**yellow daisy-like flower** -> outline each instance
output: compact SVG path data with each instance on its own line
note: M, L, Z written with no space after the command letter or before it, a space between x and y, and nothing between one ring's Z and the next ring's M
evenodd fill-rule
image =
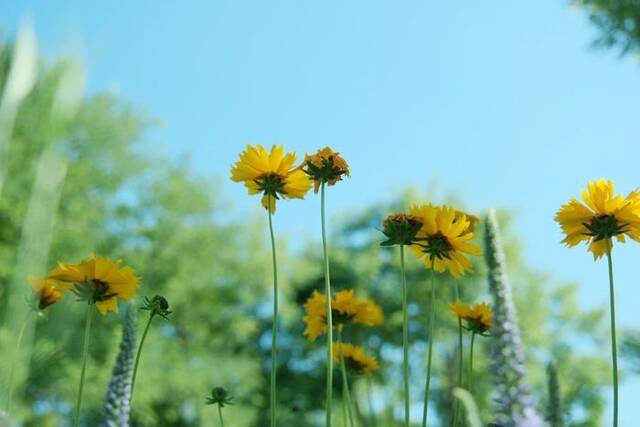
M384 316L381 307L377 304L369 299L356 297L353 290L344 290L336 293L331 303L333 321L338 327L342 327L349 322L362 324L368 326L375 326L383 322ZM305 312L304 320L306 327L304 334L311 342L315 341L317 337L325 333L327 329L326 318L326 297L320 293L315 291L305 304Z
M321 335L325 333L327 329L326 318L326 297L322 294L316 291L314 291L311 297L306 302L304 305L306 314L303 319L306 325L304 333L308 340L312 342L316 340Z
M261 145L254 146L248 145L245 151L241 153L239 159L231 169L231 179L236 182L244 182L249 194L263 194L261 204L272 213L275 213L277 200L281 197L285 199L302 199L311 187L311 182L304 172L294 166L296 158L296 153L285 153L282 146L272 146L270 153Z
M462 212L446 206L435 206L431 204L412 207L410 213L421 220L422 226L411 247L417 257L424 257L424 261L427 267L439 272L447 270L455 277L460 277L467 271L472 270L472 265L466 255L480 255L480 248L469 241L474 237L473 229L475 222L474 218Z
M363 375L367 375L380 368L379 365L375 358L367 354L362 347L354 345L350 343L344 343L334 342L333 347L333 358L336 363L340 363L340 356L342 352L346 368Z
M453 315L465 321L467 329L484 336L494 325L492 308L486 303L481 303L470 305L464 303L460 301L455 301L449 305L450 310Z
M139 285L139 281L131 267L127 266L122 267L119 260L115 262L106 257L99 257L92 255L91 257L78 263L68 263L62 262L49 274L48 279L67 284L73 286L72 291L81 299L95 304L102 315L109 311L118 312L117 299L128 300L135 296Z
M313 155L306 154L302 166L302 170L314 181L314 192L317 193L322 183L326 183L333 186L345 176L350 177L349 167L346 161L340 156L338 152L333 151L329 146L319 150Z
M625 235L640 242L640 192L636 190L624 197L620 194L614 195L614 183L609 180L602 179L588 183L587 189L582 190L581 195L584 203L574 198L560 208L555 217L566 237L561 241L571 248L582 242L588 243L588 250L593 253L594 259L598 259L604 255L611 249L613 244L612 240L613 236L620 242L625 242Z
M36 297L34 305L39 310L43 310L61 299L64 293L69 289L69 285L51 279L38 277L30 277L29 280L31 287Z

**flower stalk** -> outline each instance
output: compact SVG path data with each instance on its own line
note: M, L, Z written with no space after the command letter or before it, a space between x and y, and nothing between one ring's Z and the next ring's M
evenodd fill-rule
M147 334L151 324L152 318L153 320L153 315L150 315L148 319L142 335L140 343L138 347L135 360L133 373L132 380L131 393L131 397L133 397L133 392L137 375L138 367L142 351L142 348L146 339Z
M407 304L408 294L406 280L404 252L404 245L401 243L400 248L401 276L402 286L402 300L403 322L403 369L404 391L404 411L405 427L410 427L410 401L409 378L409 360L408 349L409 345L408 328L408 315Z
M140 309L149 311L149 316L143 332L141 340L137 350L132 378L131 389L131 400L133 397L133 393L142 351L150 326L155 316L159 316L168 321L168 317L172 312L168 310L169 305L166 299L160 295L156 295L150 300L146 297L144 297L144 304Z
M332 360L333 354L333 325L331 303L332 296L331 292L329 260L326 235L325 202L326 183L322 181L321 188L321 227L323 251L324 263L324 276L325 286L326 308L327 336L327 366L326 389L326 426L331 427L333 371L333 364Z
M90 335L93 313L93 304L88 304L86 314L84 336L83 341L82 364L80 380L77 397L74 420L74 426L77 427L80 425L80 416L83 393L85 378L89 346Z
M474 332L473 330L471 336L470 345L468 375L467 382L468 380L468 390L470 394L473 394L473 364L474 346L476 334L475 330Z
M613 266L611 250L611 242L608 241L609 249L607 252L610 298L610 311L611 333L612 370L613 386L613 427L618 427L618 373L617 350L615 303L615 294L613 272Z
M462 319L458 316L458 347L457 351L458 355L458 370L457 387L462 387L463 356L463 342ZM454 406L454 411L453 420L452 424L454 427L458 425L458 419L459 415L460 405L459 399L456 399ZM455 300L458 301L460 300L460 295L458 282L456 281L454 286L455 296Z
M343 383L343 404L346 408L346 411L348 415L349 424L351 427L355 427L353 412L353 406L349 388L348 379L345 362L344 355L342 336L342 327L338 327L338 340L340 351L339 350L340 365Z
M431 293L430 310L429 333L428 339L429 339L427 362L427 369L425 387L425 392L422 422L422 427L427 427L428 412L428 408L430 397L430 384L432 363L433 343L435 336L435 299L436 301L435 292L435 271L432 267L431 272Z
M222 408L226 405L233 405L233 398L224 387L217 386L212 389L211 396L206 398L206 405L218 405L218 414L220 422L221 427L224 427L224 422L222 414Z
M276 247L274 234L272 216L274 215L267 209L272 252L273 276L273 310L272 333L270 387L270 423L271 427L276 427L276 380L277 358L277 344L278 322L278 283L277 260Z

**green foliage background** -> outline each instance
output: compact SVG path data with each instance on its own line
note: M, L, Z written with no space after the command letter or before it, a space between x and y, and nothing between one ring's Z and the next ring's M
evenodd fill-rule
M188 163L158 156L146 135L155 122L116 94L105 92L83 98L73 115L62 116L56 112L56 94L71 64L67 59L39 66L36 85L19 107L11 136L7 177L0 198L0 381L5 391L9 357L13 353L22 297L28 293L26 275L16 274L26 233L25 222L39 162L44 154L63 159L66 169L59 205L54 206L50 245L46 249L46 264L27 273L40 274L60 260L79 260L92 252L125 260L143 279L141 295L166 295L173 312L170 322L155 321L144 350L133 403L134 426L182 426L215 425L215 409L203 405L211 387L222 384L234 394L234 405L224 409L230 426L263 426L267 424L271 269L263 211L257 208L255 217L228 220L229 205L222 195L226 183L190 173ZM547 413L546 366L551 360L556 366L568 426L600 426L604 408L602 389L608 382L608 354L598 351L608 343L603 310L585 311L578 306L575 284L565 284L527 264L508 213L501 216L512 283L527 355L528 378L541 413ZM400 426L401 390L401 324L398 259L396 250L379 248L381 219L413 202L430 199L464 205L457 198L410 190L390 196L387 203L365 207L331 224L331 267L334 290L352 288L382 304L387 319L381 328L349 328L347 338L366 347L380 359L382 369L372 378L352 378L359 416L366 426ZM303 337L302 304L314 289L322 289L321 249L317 241L304 242L302 251L287 251L286 241L294 236L279 236L284 302L278 377L280 426L320 426L324 378L324 348L321 341L309 344ZM69 297L49 309L47 318L38 320L20 357L13 414L27 426L69 425L79 376L84 307ZM86 425L98 425L102 418L102 404L121 334L121 318L110 314L95 321L91 344L84 412ZM410 319L413 412L420 413L425 363L428 292L427 270L409 255ZM435 358L437 413L443 424L450 410L456 326L446 307L452 296L452 279L440 275L437 279L438 335ZM490 338L478 340L475 393L484 422L491 421L491 376L488 370ZM489 299L483 260L476 260L474 273L465 277L461 285L463 300ZM4 88L13 45L5 42L0 48L0 94ZM639 351L630 337L629 352ZM318 203L311 195L305 203Z

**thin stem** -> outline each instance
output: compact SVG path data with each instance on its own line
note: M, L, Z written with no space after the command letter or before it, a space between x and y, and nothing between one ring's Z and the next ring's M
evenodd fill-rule
M407 290L404 254L404 245L400 245L401 278L402 284L402 300L403 322L403 367L404 387L405 419L405 427L409 427L410 423L410 401L409 378L409 362L408 357L409 344L408 329Z
M8 392L6 404L5 409L5 414L8 416L10 412L11 402L12 402L13 384L15 368L16 363L19 355L19 351L24 334L25 330L33 310L30 309L24 319L19 331L14 352L10 367L8 383Z
M374 413L374 410L372 400L372 384L371 377L367 376L366 382L368 410L369 410L369 424L371 427L375 427L377 424L377 418Z
M615 297L613 273L613 267L611 251L611 247L607 250L608 269L610 289L610 300L611 334L611 345L613 368L613 427L618 427L618 375L617 352L616 327L615 318Z
M224 427L224 423L222 415L221 405L219 403L218 406L218 410L220 422L221 427Z
M457 386L462 388L463 355L463 342L462 321L460 317L458 317L458 377ZM457 426L460 406L458 398L454 405L454 414L452 422L452 426ZM455 296L456 301L460 301L460 296L458 282L456 281L454 286Z
M278 321L278 284L277 263L275 239L274 235L271 212L267 210L268 213L272 252L273 272L273 312L272 335L271 363L270 386L270 423L271 427L276 427L276 380L277 358L277 343Z
M343 421L343 425L344 427L348 427L349 426L348 421L348 411L347 406L346 399L343 398L342 401ZM344 385L343 388L343 394L345 393L344 390Z
M132 401L133 397L134 388L137 375L138 367L140 359L143 346L149 329L155 313L151 312L143 333L140 343L138 347L135 361L133 373L132 377L131 390L130 400Z
M351 427L355 427L354 419L352 409L352 403L345 364L343 351L342 332L340 327L338 327L338 340L340 348L340 364L343 382L344 397L346 398L346 405L349 419L349 423Z
M77 399L74 422L74 426L77 427L80 425L80 415L82 400L84 385L88 352L92 317L93 311L93 304L89 304L87 308L83 344L82 363L81 374L78 392Z
M422 423L422 427L427 427L427 422L428 408L430 396L430 385L432 361L433 343L435 336L435 283L435 272L432 267L431 274L431 292L430 311L429 334L428 339L429 339L426 380L425 387L425 393Z
M476 333L472 331L471 339L470 344L469 367L468 370L468 389L469 393L473 394L473 359L474 345Z
M321 185L321 218L322 238L324 262L325 289L326 303L327 339L327 367L326 390L326 426L331 427L332 396L333 374L333 364L332 360L333 350L333 329L331 303L332 298L330 280L329 259L327 246L325 216L325 185L324 181Z

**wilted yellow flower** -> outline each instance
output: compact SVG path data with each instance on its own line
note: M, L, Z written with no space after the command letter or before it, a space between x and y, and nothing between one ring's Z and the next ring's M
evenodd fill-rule
M40 310L42 310L62 299L63 293L69 289L69 285L51 279L38 277L30 277L29 280L32 289L35 295L37 300L34 304Z
M345 364L346 368L363 375L367 375L380 368L379 365L375 358L365 353L364 349L360 346L356 346L350 343L346 343L334 342L333 349L333 358L336 363L340 363L340 357L341 351Z
M640 242L640 191L633 191L625 197L619 194L614 195L614 183L609 180L601 179L596 181L589 182L586 189L582 190L581 195L584 203L574 198L560 208L555 217L566 236L562 242L571 247L575 246L584 241L589 245L588 250L592 252L595 260L601 257L612 248L612 237L616 237L619 242L625 242L625 235Z
M456 218L465 219L469 222L469 226L467 227L466 231L473 232L475 232L475 228L478 222L479 222L479 218L475 216L459 210L455 210L456 214Z
M78 263L71 263L59 262L57 267L49 274L48 278L73 286L72 291L81 299L95 304L101 314L111 311L118 312L117 300L121 299L125 301L133 298L136 294L139 283L139 279L135 276L134 271L128 266L120 267L121 260L115 262L106 257L99 257L92 255L91 257Z
M396 213L390 215L384 220L382 233L387 237L387 240L381 243L381 246L404 245L410 245L413 243L416 236L422 225L421 219L413 215L402 213Z
M449 305L451 311L453 315L465 321L466 325L465 324L466 329L470 330L478 334L483 335L494 326L493 317L493 313L488 303L481 303L470 305L464 303L460 301L455 301Z
M338 153L333 151L329 146L319 150L313 155L306 155L302 165L302 170L314 181L314 192L317 193L322 183L326 183L332 185L341 180L343 176L350 176L349 167L346 161Z
M354 290L344 290L336 293L331 303L332 311L332 317L334 324L340 327L350 322L362 324L368 326L373 326L383 323L384 316L381 308L378 304L368 299L355 297ZM327 329L326 316L326 297L315 290L312 295L305 303L305 312L304 320L306 327L304 334L310 341L315 341L317 337L325 333Z
M472 266L466 255L480 255L480 248L470 242L474 235L472 231L476 220L462 212L446 206L435 206L430 204L413 207L410 213L422 220L422 226L411 246L416 256L423 257L427 267L439 272L447 270L455 277L460 277L467 271L471 270Z
M262 145L253 146L249 144L245 151L240 154L240 158L231 169L231 179L236 182L244 182L249 194L264 194L260 203L273 214L276 209L276 201L281 197L285 199L297 198L302 199L311 187L311 183L308 177L298 168L294 167L296 153L285 153L282 146L272 146L270 154Z

